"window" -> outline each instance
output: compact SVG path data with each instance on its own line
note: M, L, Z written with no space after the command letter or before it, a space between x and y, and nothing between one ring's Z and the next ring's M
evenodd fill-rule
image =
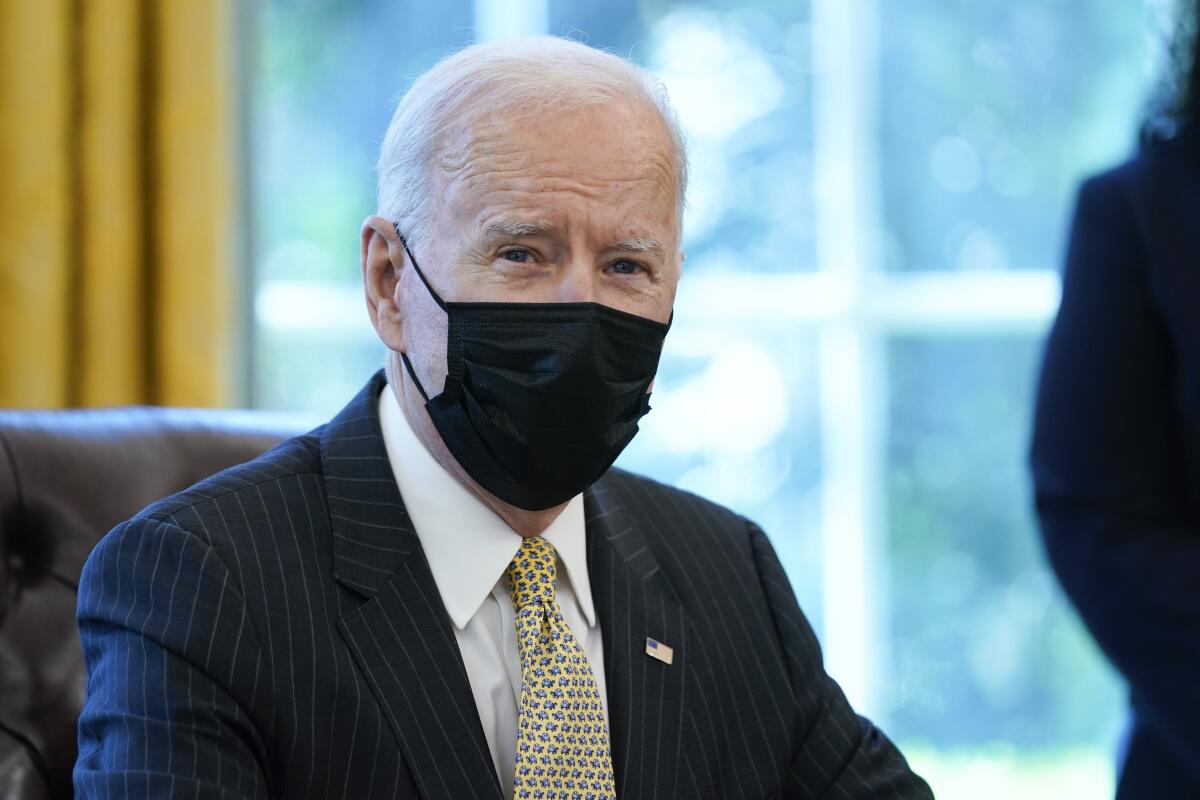
M439 3L274 1L259 19L260 67L254 107L257 269L255 401L260 405L333 414L382 360L358 286L357 226L373 207L373 162L397 92L446 51L474 40L541 31L573 36L630 57L664 77L688 135L694 174L685 226L687 265L650 416L620 464L707 496L748 515L767 530L822 641L829 669L859 709L887 729L943 798L1101 796L1111 792L1115 743L1124 712L1121 686L1069 610L1041 556L1024 463L1040 343L1058 301L1057 275L1074 187L1083 176L1126 157L1151 70L1156 3L1082 2L764 0L485 0Z

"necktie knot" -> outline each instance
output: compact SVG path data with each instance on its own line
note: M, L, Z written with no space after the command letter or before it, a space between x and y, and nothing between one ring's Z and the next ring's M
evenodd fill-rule
M554 583L556 575L556 553L552 544L540 537L524 538L519 549L509 566L507 572L510 581L512 598L515 610L519 610L535 602L540 601L549 607L554 602L555 596Z

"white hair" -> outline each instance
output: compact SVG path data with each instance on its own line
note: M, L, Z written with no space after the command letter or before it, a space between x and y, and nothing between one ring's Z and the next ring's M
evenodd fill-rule
M411 241L422 241L438 190L433 173L446 138L459 125L499 108L519 113L574 110L611 102L645 103L657 111L670 138L674 170L677 211L682 212L687 180L686 152L682 133L661 81L623 58L571 40L546 35L471 45L447 57L416 79L398 104L381 147L378 164L377 213L397 223Z

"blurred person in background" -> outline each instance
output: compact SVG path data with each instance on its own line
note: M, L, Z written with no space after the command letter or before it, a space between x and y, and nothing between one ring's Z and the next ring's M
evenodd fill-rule
M1200 346L1200 61L1197 44L1200 2L1185 0L1172 50L1172 68L1144 126L1140 150L1130 162L1085 182L1080 190L1065 268L1061 306L1046 348L1037 405L1031 460L1039 516L1049 557L1061 582L1103 650L1130 684L1132 714L1120 757L1119 799L1200 798Z
M385 365L331 423L149 508L108 534L88 559L79 588L79 621L89 677L75 778L80 796L217 796L636 798L931 797L886 735L857 715L823 667L816 638L764 533L746 519L693 495L608 467L637 431L672 316L681 267L680 226L687 169L682 140L662 89L631 63L573 41L537 37L468 47L417 79L397 108L379 156L378 210L360 228L366 310L387 351Z

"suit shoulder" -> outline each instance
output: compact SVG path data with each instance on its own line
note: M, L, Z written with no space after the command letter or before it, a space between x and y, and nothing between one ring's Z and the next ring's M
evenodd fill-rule
M613 469L604 477L605 489L647 529L658 531L662 534L688 536L688 530L700 525L720 538L747 547L749 540L748 532L758 528L752 521L732 510L691 492L664 484L655 480L620 469Z
M1080 197L1127 197L1137 204L1147 192L1158 193L1187 188L1191 193L1200 177L1200 146L1194 139L1175 139L1148 145L1124 162L1090 176L1083 181L1080 188Z
M1089 176L1082 180L1078 189L1077 212L1094 214L1102 209L1110 213L1127 203L1132 191L1144 178L1146 171L1145 164L1140 156L1106 170Z
M204 506L226 501L236 501L240 494L306 475L321 474L320 441L321 427L311 432L287 439L256 458L218 472L181 491L156 501L138 513L131 521L150 520L164 521L177 519Z

